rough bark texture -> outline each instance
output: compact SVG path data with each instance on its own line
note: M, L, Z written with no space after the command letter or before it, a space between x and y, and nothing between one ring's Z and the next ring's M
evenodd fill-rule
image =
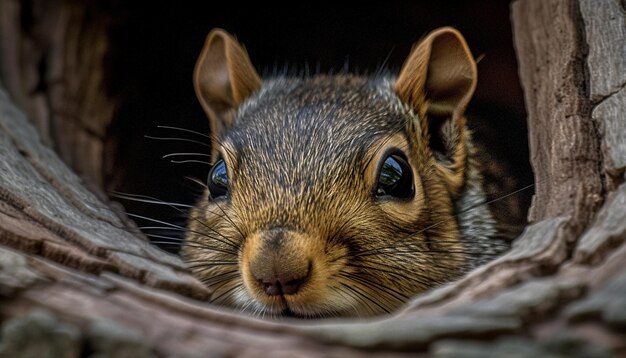
M105 6L103 1L87 1L63 0L57 1L35 0L30 1L10 0L0 0L0 76L16 104L26 112L40 134L42 141L57 152L60 157L82 177L88 178L87 184L92 188L103 187L106 130L113 117L115 104L105 91L105 80L107 67L106 58L108 46L107 30L111 22L109 6Z
M0 352L6 356L42 356L44 351L54 356L73 357L94 353L134 356L258 356L357 356L367 354L385 356L435 355L444 357L535 356L601 357L626 354L626 196L624 177L626 146L623 115L626 108L623 77L626 46L624 15L619 0L518 0L512 7L515 37L530 124L532 160L536 172L537 190L529 225L509 253L458 281L420 296L391 317L367 321L261 321L216 308L202 302L210 292L185 272L179 259L153 248L146 241L129 233L134 231L83 186L79 179L53 153L2 88L0 93L0 314L3 319Z

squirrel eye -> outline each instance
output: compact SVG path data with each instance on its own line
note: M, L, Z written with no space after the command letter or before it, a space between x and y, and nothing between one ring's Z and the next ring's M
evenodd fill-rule
M227 195L229 190L228 185L229 185L227 172L227 168L224 160L218 160L212 168L209 174L208 181L208 187L211 199L222 197Z
M378 182L375 194L378 197L384 197L389 196L400 199L409 199L413 197L415 192L412 171L410 166L404 158L398 154L390 154L384 161L380 168Z

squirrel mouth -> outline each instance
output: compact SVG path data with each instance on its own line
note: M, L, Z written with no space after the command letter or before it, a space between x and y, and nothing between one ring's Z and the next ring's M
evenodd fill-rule
M295 313L288 307L287 307L279 314L283 317L294 318L302 318L301 316Z
M280 295L281 304L283 307L282 311L278 314L282 317L295 318L303 318L302 316L296 313L291 310L287 301L284 295Z
M280 298L282 309L277 315L278 317L287 318L305 319L307 318L306 314L295 312L289 307L289 304L286 299L284 295L281 295Z
M277 315L282 318L299 319L309 319L314 317L316 316L309 316L299 313L293 311L288 307L286 307Z

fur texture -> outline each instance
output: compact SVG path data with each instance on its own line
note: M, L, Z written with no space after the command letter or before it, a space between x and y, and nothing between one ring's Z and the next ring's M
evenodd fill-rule
M495 233L494 223L482 192L477 164L470 160L467 184L454 204L436 168L436 161L421 130L420 119L393 91L394 78L369 78L344 75L307 78L278 78L265 81L261 89L242 104L233 126L220 140L225 158L229 158L230 197L210 202L207 194L193 212L184 255L194 273L213 289L215 303L244 308L260 314L276 315L287 312L298 316L373 315L391 311L416 294L458 277L469 269L487 261L506 248L505 244L492 239ZM376 170L382 154L390 147L404 149L422 187L415 199L408 203L380 202L372 199ZM286 266L298 262L311 262L313 271L309 280L298 293L282 297L266 295L249 271L250 263L265 259L273 264L278 259ZM274 228L286 228L290 233L278 247L266 248L271 239L263 233ZM279 252L280 258L271 260L267 251Z
M481 170L464 114L476 83L476 65L461 35L455 29L443 28L428 35L411 53L397 78L392 76L318 75L310 77L279 77L260 80L242 47L223 30L214 30L207 39L194 73L196 93L212 124L214 161L227 170L227 182L214 197L208 190L191 213L182 254L193 273L213 291L212 301L262 315L312 317L377 315L394 310L416 294L459 277L468 270L495 257L509 246L498 238L498 224L489 209L483 189ZM405 195L378 194L382 166L388 158L403 161Z

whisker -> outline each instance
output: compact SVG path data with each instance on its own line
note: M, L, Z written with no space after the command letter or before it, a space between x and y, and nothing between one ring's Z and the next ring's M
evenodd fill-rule
M191 205L185 204L172 202L168 202L155 198L149 196L134 194L130 194L113 191L109 193L109 195L116 198L128 200L138 202L154 204L190 208L194 207Z
M211 166L211 164L207 162L198 160L170 160L170 163L177 164L183 164L194 163L207 165Z
M226 213L220 205L215 201L212 202L222 211L223 215L222 217L226 219L237 231L241 236L243 238L247 237L243 234L243 233L241 229L236 225Z
M188 229L187 231L193 233L212 239L234 248L238 249L239 245L234 241L233 241L226 236L220 233L216 230L210 227L199 220L195 217L193 216L188 217L199 223L207 229L209 230L223 239L223 240L208 235L197 231Z
M358 282L367 287L376 291L380 291L381 287L377 285L377 283L370 281L363 277L352 274L344 273L341 275L348 280ZM392 288L388 286L384 286L383 292L392 296L398 301L402 302L403 301L410 299L410 297L403 293ZM388 292L386 291L391 291L393 295Z
M205 143L195 140L185 138L169 137L158 137L146 135L143 137L156 140L182 141L185 142L189 142L201 145L210 148L211 146Z
M408 276L393 270L398 270L398 267L387 265L377 262L376 264L390 268L391 270L384 269L366 265L361 265L349 264L346 266L367 270L381 272L386 274L399 280L400 282L405 281L412 281L417 283L421 285L426 288L433 287L432 280L428 278L417 272L412 272L412 276Z
M460 212L459 214L464 213L481 206L484 205L488 205L506 198L531 188L535 186L537 184L533 183L532 183L514 191L497 198L491 200L484 203L480 203L470 207L469 208L465 210Z
M447 249L443 248L438 250L427 248L420 248L415 246L421 245L453 243L470 243L474 241L433 240L414 243L393 243L393 246L383 246L355 253L351 256L356 257L366 257L381 254L393 254L430 253L449 254L460 253L468 253L468 249ZM510 246L505 244L498 245L497 241L494 239L491 247L505 250ZM484 252L483 255L499 256L501 253L493 253ZM476 240L477 243L480 240Z
M214 299L210 299L209 303L216 303L218 299L223 302L227 301L233 297L235 293L241 289L242 288L236 285Z
M180 228L176 228L161 226L140 226L139 229L144 230L159 230L170 231L168 230L175 231L187 231L184 229Z
M213 251L225 253L229 254L238 258L239 254L238 248L234 248L234 250L229 249L227 248L212 246L203 241L199 241L195 240L185 239L185 246L191 246L205 249L208 251Z
M222 287L230 283L232 283L235 285L234 286L227 290L225 292L218 296L210 300L211 303L215 302L221 298L228 294L239 287L240 286L230 280L215 288L214 292L216 292Z
M349 299L354 297L357 302L357 303L361 301L360 300L351 295L349 294L351 293L340 289L339 287L330 287L331 290L335 293L339 295L343 298L343 300L348 302L353 301ZM358 317L361 316L357 304L351 302L349 309L353 311L354 315L354 316ZM341 313L342 312L338 310L334 310L334 311L328 313L338 317ZM347 311L347 308L342 311Z
M192 133L203 137L211 139L211 136L195 131L188 129L179 127L169 126L158 125L157 128L169 129L186 132Z
M376 264L390 268L391 270L384 269L366 265L355 264L353 263L349 263L345 266L356 268L374 271L381 272L397 278L402 280L407 279L409 279L409 277L399 272L393 271L398 269L398 267L396 267L376 262Z
M369 304L363 300L360 296L350 291L345 290L338 287L336 288L334 288L334 291L339 293L340 294L345 297L351 298L355 301L357 301L352 305L353 311L354 309L356 316L360 315L359 306L360 305L364 305L368 308L370 312L374 312Z
M158 226L143 226L138 229L145 230L155 230L172 231L187 232L194 233L202 237L214 240L237 250L239 247L230 243L231 242L224 241L217 238L198 231L193 230L186 228L161 227ZM194 241L188 238L170 238L173 240L175 239L181 243L183 242L196 242L200 243L200 241ZM145 234L149 236L154 234ZM211 247L207 245L206 247Z
M206 189L208 189L208 186L203 182L198 179L186 176L184 178L189 180L196 184L197 184L201 186Z
M237 257L238 253L234 251L230 251L225 249L219 248L214 247L206 245L200 242L191 242L187 241L184 246L191 247L201 249L214 252L218 252L230 255ZM151 241L152 244L175 245L181 245L181 243L176 241ZM159 235L154 235L150 234L146 236L157 238L169 239L168 237Z
M129 216L139 218L169 226L173 229L181 229L181 231L187 231L197 233L196 231L190 230L177 225L158 220L154 219L145 216L129 213L125 213ZM220 235L225 238L227 242L217 239L219 238L209 236L203 233L198 233L198 234L209 238L217 241L234 248L238 249L237 245L229 240L224 236L215 231L216 234ZM151 235L145 234L149 237Z
M231 280L238 277L240 275L239 274L238 270L232 270L223 273L200 280L204 285L210 286L223 282L227 280Z
M223 243L231 246L237 248L238 246L236 242L234 242L224 235L220 233L203 222L196 217L189 215L188 218L194 220L207 229L221 237L229 243L223 242ZM202 235L206 237L211 237L203 233L200 233L196 231L189 230L180 226L175 225L161 221L134 214L129 214L127 215L137 217L151 221L160 223L171 227L175 227ZM188 214L180 209L175 205L173 205L157 198L152 197L143 195L127 194L122 195L128 195L141 197L156 201L168 206L175 210L184 215ZM216 240L216 238L211 238Z
M383 306L378 302L371 298L366 294L358 290L357 289L356 287L352 287L344 283L340 283L344 288L349 290L353 292L359 296L374 304L376 306L380 308L383 312L388 313L391 311L388 308ZM372 311L375 311L373 310L369 309Z
M420 234L447 222L463 214L482 206L491 204L498 201L519 193L535 186L535 184L530 184L495 199L488 201L479 203L474 205L451 216L451 218L438 221L416 232L412 232L405 237L405 239L411 236ZM374 249L367 250L357 254L354 256L369 256L375 254L380 248L372 248ZM483 239L463 238L456 242L461 243L483 242ZM447 241L434 240L430 241L420 242L426 244L449 243L456 243L450 240ZM395 242L393 247L387 247L392 249L397 247ZM503 245L503 249L508 248L508 245ZM495 239L493 243L496 243ZM466 250L461 252L467 252Z
M185 153L179 152L181 153L173 153L167 154L162 157L163 159L171 157L182 156L199 156L210 157L210 154L200 153Z
M362 255L355 255L355 257L361 257L374 256L380 254L400 255L404 254L406 255L418 253L441 255L452 254L469 254L468 250L420 250L416 249L416 250L395 251L392 249L387 248L386 250ZM487 253L489 252L482 253L481 251L481 255L485 256L489 256L498 257L503 253ZM448 257L447 260L463 261L465 259L461 258Z
M153 234L147 234L145 235L151 238L153 238L168 239L167 243L170 244L174 244L179 245L182 243L181 242L180 238L175 238L163 235ZM154 244L158 243L151 240L150 242Z
M186 267L189 269L197 269L213 267L218 266L235 266L239 263L236 261L213 261L207 262L206 260L201 262L200 263L198 259L193 261L188 261L191 262L198 262L196 265L191 265Z
M163 221L140 215L131 213L126 213L126 215L133 217L142 219L158 223L169 226L171 227L184 229L183 227L173 224Z
M520 192L528 189L534 186L536 184L531 184L492 200L480 203L473 205L466 209L459 212L452 216L454 219L460 215L468 212L482 206L488 205L516 194ZM416 233L417 234L421 233L439 225L446 222L447 219L435 223L423 229Z

